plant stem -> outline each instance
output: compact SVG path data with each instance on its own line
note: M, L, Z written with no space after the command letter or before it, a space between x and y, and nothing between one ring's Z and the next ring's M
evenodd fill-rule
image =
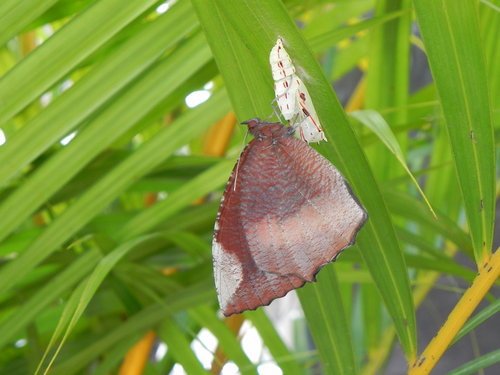
M450 314L448 318L437 334L431 341L424 351L409 370L409 375L420 375L429 374L443 354L450 345L455 336L462 327L500 275L500 251L497 250L480 268L477 276L471 286L464 294Z

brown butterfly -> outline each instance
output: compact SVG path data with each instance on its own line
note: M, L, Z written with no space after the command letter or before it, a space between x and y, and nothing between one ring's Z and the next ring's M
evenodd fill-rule
M343 249L353 244L357 233L367 218L366 212L353 195L342 175L333 165L305 143L293 137L293 129L278 123L268 123L254 119L244 122L255 137L244 150L228 182L216 220L213 241L214 278L221 310L227 316L264 305L313 280L321 267L334 260Z

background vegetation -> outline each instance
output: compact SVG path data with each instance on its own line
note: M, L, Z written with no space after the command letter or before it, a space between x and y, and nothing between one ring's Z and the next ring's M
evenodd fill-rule
M382 373L395 342L402 351L412 374L429 373L460 330L458 340L500 310L500 302L487 293L500 274L499 252L492 254L496 191L494 134L499 125L500 89L498 36L500 32L499 4L492 1L452 0L263 1L249 0L212 1L32 0L2 0L0 8L0 374L22 374L49 371L54 374L91 373L154 374L167 373L179 363L188 374L217 372L228 362L241 373L263 373L265 363L250 358L238 334L243 327L254 326L270 356L286 375L322 372L334 374ZM341 170L368 211L370 217L354 246L319 274L318 281L297 291L305 314L294 323L294 345L287 345L263 309L223 320L218 312L211 272L211 234L221 192L239 153L245 133L235 122L272 113L273 85L267 57L278 36L283 37L287 48L311 94L329 142L313 146ZM452 275L471 285L432 343L420 342L415 313L441 275ZM200 333L209 330L217 341L211 368L204 368L192 346L200 343ZM481 354L452 373L473 373L500 360L500 350ZM433 80L410 84L416 56L426 55ZM356 80L354 89L344 93L346 106L340 105L331 84L350 79ZM193 109L185 105L186 95L203 89L211 98ZM155 342L167 344L167 353L149 362ZM427 205L405 168L414 173L431 205ZM483 299L485 306L466 324L469 316Z

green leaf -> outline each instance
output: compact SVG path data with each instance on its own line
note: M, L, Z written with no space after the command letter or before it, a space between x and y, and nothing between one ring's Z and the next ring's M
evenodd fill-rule
M53 252L66 240L98 214L107 206L134 181L151 170L168 157L177 149L193 138L199 135L203 130L225 114L229 110L225 95L222 90L217 93L207 102L177 119L172 125L164 129L141 147L131 156L123 161L75 202L31 244L27 250L18 258L8 264L0 270L0 278L7 281L0 285L0 291L5 291L19 280L41 261ZM205 107L213 109L207 112Z
M199 34L178 50L176 55L157 64L118 100L98 117L93 120L68 146L61 150L36 171L29 179L0 205L0 240L4 238L59 189L80 171L84 166L116 140L121 135L135 125L138 120L160 100L170 93L187 79L194 69L201 67L210 57L207 49L202 47L203 39ZM32 138L33 142L40 142L43 136L37 136L30 131L25 135ZM26 150L33 150L30 142L21 142ZM65 119L63 106L62 111L56 111L60 118ZM50 130L46 130L44 137L50 137ZM163 85L156 85L159 79L163 80ZM39 190L39 194L32 194L34 190ZM50 178L57 173L58 179ZM15 145L21 145L16 142L11 142ZM49 125L44 121L40 124ZM183 69L178 68L183 63ZM172 77L164 80L165 76ZM2 157L9 157L8 153ZM54 140L48 139L48 143Z
M153 70L141 78L144 91L149 77L158 82L159 76L153 78L154 74L163 74L162 78L169 77L164 96L171 92L187 79L186 75L202 66L207 60L199 56L199 61L188 60L193 51L186 54L190 47L184 47L171 59L166 60L165 71L161 72L158 66L152 67L162 54L191 32L196 25L194 16L186 1L173 8L170 12L148 24L104 59L96 68L91 70L86 76L77 81L75 85L58 97L22 128L10 137L8 142L0 149L0 160L9 160L9 163L0 163L0 185L5 183L36 157L80 124L103 105L107 100L132 81L149 69ZM100 148L96 145L91 149L93 153L81 153L85 158L80 165L89 160L129 129L130 120L124 124L107 119L110 135L95 136L91 130L86 130L84 134L92 134L94 143L97 139L103 143ZM19 93L19 87L15 86L4 94L10 98ZM97 126L100 132L104 131L98 121L93 121L90 127L94 130ZM66 160L80 161L80 158L65 157ZM201 39L199 39L197 49L203 50ZM58 62L47 58L49 63L57 66ZM45 194L38 199L43 202L49 195ZM70 167L72 171L79 171L78 167ZM0 81L0 96L3 85L3 81ZM180 60L185 63L180 70ZM54 53L52 59L57 58L58 55ZM62 179L60 186L67 181ZM165 97L157 95L158 99ZM7 74L5 80L10 79ZM170 71L175 70L175 75ZM155 103L154 99L149 102Z
M314 51L322 51L329 47L333 44L339 42L343 39L353 37L357 33L364 30L374 28L394 19L400 17L409 11L398 11L396 12L391 12L379 17L375 17L367 20L362 21L350 26L345 26L343 25L337 29L324 32L319 35L315 35L311 36L308 29L305 30L304 35L308 40L310 37L311 46ZM334 11L327 20L331 23L331 18L340 13L338 8L334 8ZM346 2L344 5L350 6L354 5L357 12L361 11L359 4L349 3Z
M95 340L91 345L84 348L59 365L55 366L52 371L53 374L64 374L73 373L78 371L92 360L122 341L131 337L135 337L178 311L190 308L214 300L215 298L213 287L206 280L195 285L185 288L174 294L169 295L165 301L158 302L145 308L106 334L100 338Z
M437 220L428 215L428 210L419 201L407 194L387 189L385 193L386 200L388 207L392 213L406 218L425 226L436 234L441 234L446 238L452 241L458 246L472 256L472 246L469 235L455 223L445 216L437 212Z
M489 305L483 309L475 315L469 320L467 322L458 333L454 339L453 343L455 343L461 339L461 338L469 333L481 324L490 318L491 318L500 312L500 299L497 299Z
M51 86L61 79L80 63L153 4L157 0L147 0L139 2L124 2L120 0L102 0L96 2L44 43L0 80L0 125L8 120ZM45 74L38 74L41 70Z
M349 114L367 127L376 134L383 143L396 158L407 173L423 198L435 218L436 214L422 189L411 172L405 160L405 157L400 147L397 139L394 135L388 124L378 112L371 110L365 110L361 111L354 111Z
M280 336L272 322L265 313L263 309L258 309L258 310L245 313L245 318L252 322L252 323L258 331L265 345L269 350L274 359L282 370L284 374L299 375L303 373L302 369L299 365L295 356L287 347Z
M354 356L349 328L344 310L334 265L327 265L318 276L318 283L307 284L303 289L296 290L298 295L314 340L322 360L321 362L325 373L330 374L356 374L357 372L355 367Z
M193 374L206 375L207 373L194 353L191 349L190 345L190 341L186 336L177 322L174 319L168 318L163 321L160 327L159 334L162 340L164 341L168 348L169 354L173 356L182 367L187 374Z
M205 327L218 339L218 344L224 353L235 362L239 369L239 372L243 374L257 374L256 366L252 363L238 342L238 338L216 315L212 309L205 306L200 306L190 311L189 314L201 326Z
M364 285L360 290L360 298L359 302L361 305L362 325L358 328L362 330L361 334L365 343L363 346L367 353L377 347L383 327L381 301L380 296L376 294L376 288L372 285Z
M411 15L408 11L411 5L411 0L384 0L376 3L375 8L375 15L379 17L391 12L404 12L400 18L386 22L373 29L367 37L369 42L368 51L369 64L366 76L366 92L365 107L377 110L388 108L395 108L399 110L385 114L390 126L406 121L407 113L404 106L407 106L409 87L409 74L408 76L410 43L407 33L410 29ZM382 145L375 145L366 151L374 172L377 177L386 179L394 176L398 170L398 165L390 154ZM399 135L399 142L402 149L406 151L408 141L406 135Z
M448 375L468 375L477 374L479 370L486 368L496 363L500 363L500 349L486 354L475 359L471 361L448 373Z
M119 238L128 239L152 229L153 229L165 220L196 199L224 185L227 180L234 162L235 161L223 161L194 178L172 193L163 201L137 215L125 225L118 235Z
M26 301L7 319L0 324L0 329L2 333L0 337L0 348L6 344L17 334L30 323L51 303L69 289L76 283L90 272L95 266L100 256L96 251L90 251L80 257L75 261L66 269L57 275L34 295Z
M108 274L125 255L151 238L151 236L140 237L135 240L123 244L99 261L96 267L85 282L82 282L72 294L68 302L65 306L62 316L39 365L42 366L45 358L51 349L62 335L59 345L43 373L47 373L52 365L60 350L96 292Z
M33 20L59 0L48 0L44 1L34 0L27 0L23 1L13 0L4 0L0 5L0 46L3 46L7 41L24 28Z
M493 235L493 224L495 201L495 155L488 83L480 33L479 34L477 2L470 0L463 1L458 8L454 0L415 0L414 4L418 21L425 45L431 69L439 96L452 148L454 161L464 202L476 260L479 265L491 252Z

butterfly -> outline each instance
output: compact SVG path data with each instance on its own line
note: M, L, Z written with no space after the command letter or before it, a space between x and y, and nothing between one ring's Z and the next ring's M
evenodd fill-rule
M227 316L262 306L313 280L320 268L333 261L342 250L353 243L357 233L367 218L365 210L353 195L342 175L333 165L305 143L293 136L294 129L279 123L270 123L254 119L245 122L254 138L243 151L227 184L216 219L212 246L215 282L221 311Z

